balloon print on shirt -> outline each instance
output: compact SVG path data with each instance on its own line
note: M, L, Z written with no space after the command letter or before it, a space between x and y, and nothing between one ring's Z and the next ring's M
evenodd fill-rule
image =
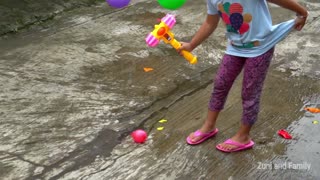
M243 8L241 4L239 3L235 3L229 4L231 3L227 2L223 4L221 3L218 4L219 14L226 25L227 31L236 33L241 34L241 35L245 33L250 29L250 25L248 24L252 21L252 17L250 13L243 14Z

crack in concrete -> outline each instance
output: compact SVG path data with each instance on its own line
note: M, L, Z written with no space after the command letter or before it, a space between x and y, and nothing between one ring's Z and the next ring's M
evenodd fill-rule
M117 138L117 133L114 131L109 129L105 129L101 131L100 131L96 138L90 142L77 148L77 149L70 153L66 156L60 160L56 162L55 163L45 167L41 174L40 174L33 176L27 177L26 180L30 180L40 178L40 179L44 178L45 175L53 169L56 169L61 168L61 165L66 162L73 162L73 164L68 166L68 167L58 174L48 179L59 179L65 174L74 170L78 169L91 163L92 163L97 155L108 156L111 152L114 146L116 146L119 142L119 138ZM116 141L114 140L117 139Z
M35 166L43 167L47 167L45 165L39 164L31 161L22 157L24 155L21 155L9 152L4 151L0 151L0 153L6 154L16 158L19 160L24 161L22 162L26 162ZM6 159L5 157L4 159Z

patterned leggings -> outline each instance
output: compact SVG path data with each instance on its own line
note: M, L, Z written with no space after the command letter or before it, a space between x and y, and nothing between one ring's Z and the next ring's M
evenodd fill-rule
M223 109L226 100L229 92L232 86L234 81L240 73L244 67L244 74L242 88L242 107L243 105L242 123L248 125L253 125L256 121L258 116L260 99L262 89L263 85L268 69L271 60L273 56L274 48L273 48L258 57L250 58L239 57L225 54L219 68L215 78L213 91L211 97L209 104L209 109L212 111L219 111Z

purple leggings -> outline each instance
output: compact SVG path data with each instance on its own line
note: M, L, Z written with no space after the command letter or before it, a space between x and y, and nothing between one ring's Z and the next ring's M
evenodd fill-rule
M274 47L265 53L257 57L250 58L240 57L225 54L221 63L215 78L213 91L211 97L209 104L209 109L212 111L219 111L223 109L226 100L229 92L232 86L234 81L240 73L244 66L244 74L242 88L242 104L243 108L242 123L248 125L252 125L256 122L259 110L259 106L261 93L263 85L268 69L271 60L273 56Z

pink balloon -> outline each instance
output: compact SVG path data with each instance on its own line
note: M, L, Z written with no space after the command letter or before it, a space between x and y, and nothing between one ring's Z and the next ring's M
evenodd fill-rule
M240 28L239 31L240 34L243 34L248 31L250 27L248 23L243 23Z
M147 133L143 130L139 129L134 131L131 133L131 135L133 139L136 143L143 143L145 142L147 138Z
M226 24L230 24L230 21L229 16L225 13L221 13L222 19Z

